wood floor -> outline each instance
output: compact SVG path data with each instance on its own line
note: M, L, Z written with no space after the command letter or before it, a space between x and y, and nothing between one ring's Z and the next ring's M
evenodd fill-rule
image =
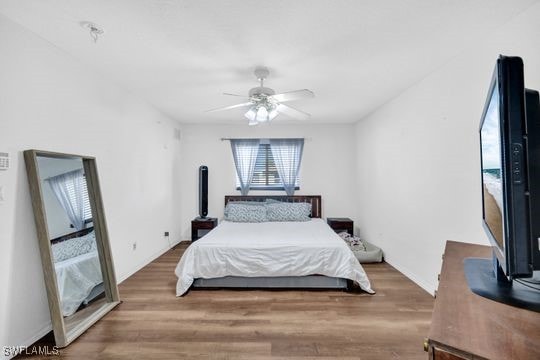
M338 291L325 291L195 290L180 298L175 297L176 278L173 271L186 246L182 244L166 253L122 283L119 287L122 303L68 347L60 350L60 358L73 359L276 359L340 358L347 359L428 359L423 349L423 340L428 333L433 305L432 297L389 265L384 263L364 266L377 294L349 293Z

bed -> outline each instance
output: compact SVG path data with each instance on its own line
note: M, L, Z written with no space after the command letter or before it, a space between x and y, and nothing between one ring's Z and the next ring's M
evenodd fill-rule
M218 288L312 288L347 289L353 281L368 293L373 293L368 277L360 264L343 240L321 219L321 196L226 196L225 204L236 201L246 201L263 202L270 200L285 202L305 202L311 204L311 217L308 221L294 222L264 222L250 223L223 221L212 231L188 247L177 265L175 273L178 278L176 294L182 297L191 287Z
M53 240L52 248L53 256L55 260L55 269L63 316L68 316L73 314L78 310L81 305L85 305L104 292L102 275L100 263L96 245L95 233L85 229L85 232L79 231L64 237L60 240L56 239Z
M82 304L86 304L104 291L99 259L97 251L93 251L55 264L55 267L62 307L62 312L65 317L74 314Z

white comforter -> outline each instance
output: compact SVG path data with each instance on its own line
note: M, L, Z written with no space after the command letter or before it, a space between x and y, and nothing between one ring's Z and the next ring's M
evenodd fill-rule
M61 300L62 312L64 316L72 315L79 307L91 292L93 288L103 282L99 258L97 251L93 251L54 264L55 268L60 296Z
M216 278L228 276L255 277L303 276L316 274L353 280L357 282L364 291L374 294L366 273L344 241L321 219L313 219L306 222L284 222L238 223L224 221L212 231L188 247L174 271L178 278L176 294L180 296L188 290L195 278Z

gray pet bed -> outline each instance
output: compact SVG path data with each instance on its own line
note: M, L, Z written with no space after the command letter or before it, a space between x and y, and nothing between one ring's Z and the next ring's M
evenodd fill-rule
M362 243L365 245L366 251L359 249L355 249L355 247L350 247L355 256L359 261L361 263L367 263L382 262L383 257L383 253L381 249L374 245L362 239Z

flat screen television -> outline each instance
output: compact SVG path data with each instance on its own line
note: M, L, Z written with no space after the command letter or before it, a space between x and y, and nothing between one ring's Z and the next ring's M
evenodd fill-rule
M509 57L500 55L496 64L480 124L482 196L482 223L493 249L493 259L481 259L469 258L465 260L465 273L469 287L474 293L499 302L540 312L540 279L535 278L535 270L540 270L540 107L538 92L524 88L524 68L522 59L518 57Z

